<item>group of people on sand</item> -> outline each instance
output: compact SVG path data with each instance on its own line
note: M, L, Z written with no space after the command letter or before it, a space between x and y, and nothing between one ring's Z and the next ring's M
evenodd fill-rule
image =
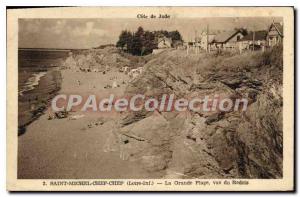
M102 68L102 70L97 68L88 68L90 67L87 68L79 67L79 70L76 71L79 72L77 71L85 72L102 72L102 74L106 74L106 71L107 73L110 69L109 66L105 66L105 67L104 71Z
M132 69L131 68L127 66L124 66L119 69L119 72L123 73L129 76L131 82L133 80L143 72L143 67L140 67ZM106 74L110 69L106 67L104 71L100 71L100 70L95 68L95 69L79 67L76 68L77 72L102 72L102 74ZM105 89L110 88L116 88L121 86L117 83L116 76L112 83L112 85L107 85L104 87ZM81 81L77 80L77 85L79 86L81 85ZM125 84L124 80L123 83L124 84Z

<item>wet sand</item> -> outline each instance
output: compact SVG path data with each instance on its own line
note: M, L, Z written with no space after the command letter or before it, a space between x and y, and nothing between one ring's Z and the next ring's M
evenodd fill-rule
M48 70L44 76L42 76L37 85L31 90L24 92L23 95L19 95L18 102L18 135L23 135L26 131L26 127L42 115L47 107L47 103L56 95L60 88L61 80L61 76L60 72L56 69ZM25 83L24 81L23 79L23 83Z
M103 147L112 130L114 123L114 116L108 116L104 118L105 120L103 125L94 125L92 124L104 115L100 113L82 112L73 112L69 115L85 115L77 120L70 120L69 118L48 120L49 108L46 113L27 127L26 133L18 138L18 178L23 179L76 179L123 178L157 178L157 175L149 173L142 169L137 161L120 160L119 151L113 152L104 152ZM128 76L116 71L111 71L104 75L101 73L92 73L77 72L70 70L62 70L62 84L60 93L67 94L76 92L82 95L98 92L105 94L114 93L118 95L122 95L126 86L125 84L121 84L122 81L128 81ZM112 85L111 77L116 77L120 87L112 89L103 88L108 84ZM77 79L81 82L79 86ZM92 125L90 129L89 125Z

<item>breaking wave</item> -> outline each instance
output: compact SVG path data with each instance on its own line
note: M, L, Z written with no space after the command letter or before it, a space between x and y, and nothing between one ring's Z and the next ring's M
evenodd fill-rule
M32 74L32 76L28 78L26 82L19 92L19 95L24 95L22 94L28 91L32 90L38 85L41 78L46 75L47 72L38 72L40 73L36 73Z

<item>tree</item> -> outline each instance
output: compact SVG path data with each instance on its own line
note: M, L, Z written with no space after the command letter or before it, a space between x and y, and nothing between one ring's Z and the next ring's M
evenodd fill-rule
M158 46L157 45L155 41L155 37L154 33L150 32L151 31L146 31L144 35L144 40L143 44L144 48L142 51L142 55L144 55L152 53L153 49L154 49Z
M178 41L182 41L182 37L180 33L176 30L174 31L169 32L169 36L172 40L173 41L177 40Z
M142 55L142 51L144 42L145 42L144 35L145 33L142 27L139 27L138 29L133 36L132 42L131 45L131 53L134 55Z
M129 48L131 42L132 42L133 35L132 34L130 31L129 31L126 30L122 31L119 37L119 39L116 45L117 47L121 47L123 50L126 45L126 50L129 50L130 46Z
M152 53L153 49L157 48L157 41L159 37L163 37L164 36L173 40L171 41L182 41L182 37L180 33L177 30L169 32L164 30L156 31L152 32L148 31L144 31L143 27L138 27L137 31L134 33L127 31L126 30L122 31L117 42L116 46L129 53L140 56L145 55Z

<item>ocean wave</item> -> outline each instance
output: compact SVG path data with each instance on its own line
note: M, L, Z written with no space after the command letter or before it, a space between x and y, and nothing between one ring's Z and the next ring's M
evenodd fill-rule
M24 85L19 92L20 97L21 96L26 92L32 90L38 85L41 78L46 75L47 72L38 72L40 73L35 73L30 77L29 77Z

